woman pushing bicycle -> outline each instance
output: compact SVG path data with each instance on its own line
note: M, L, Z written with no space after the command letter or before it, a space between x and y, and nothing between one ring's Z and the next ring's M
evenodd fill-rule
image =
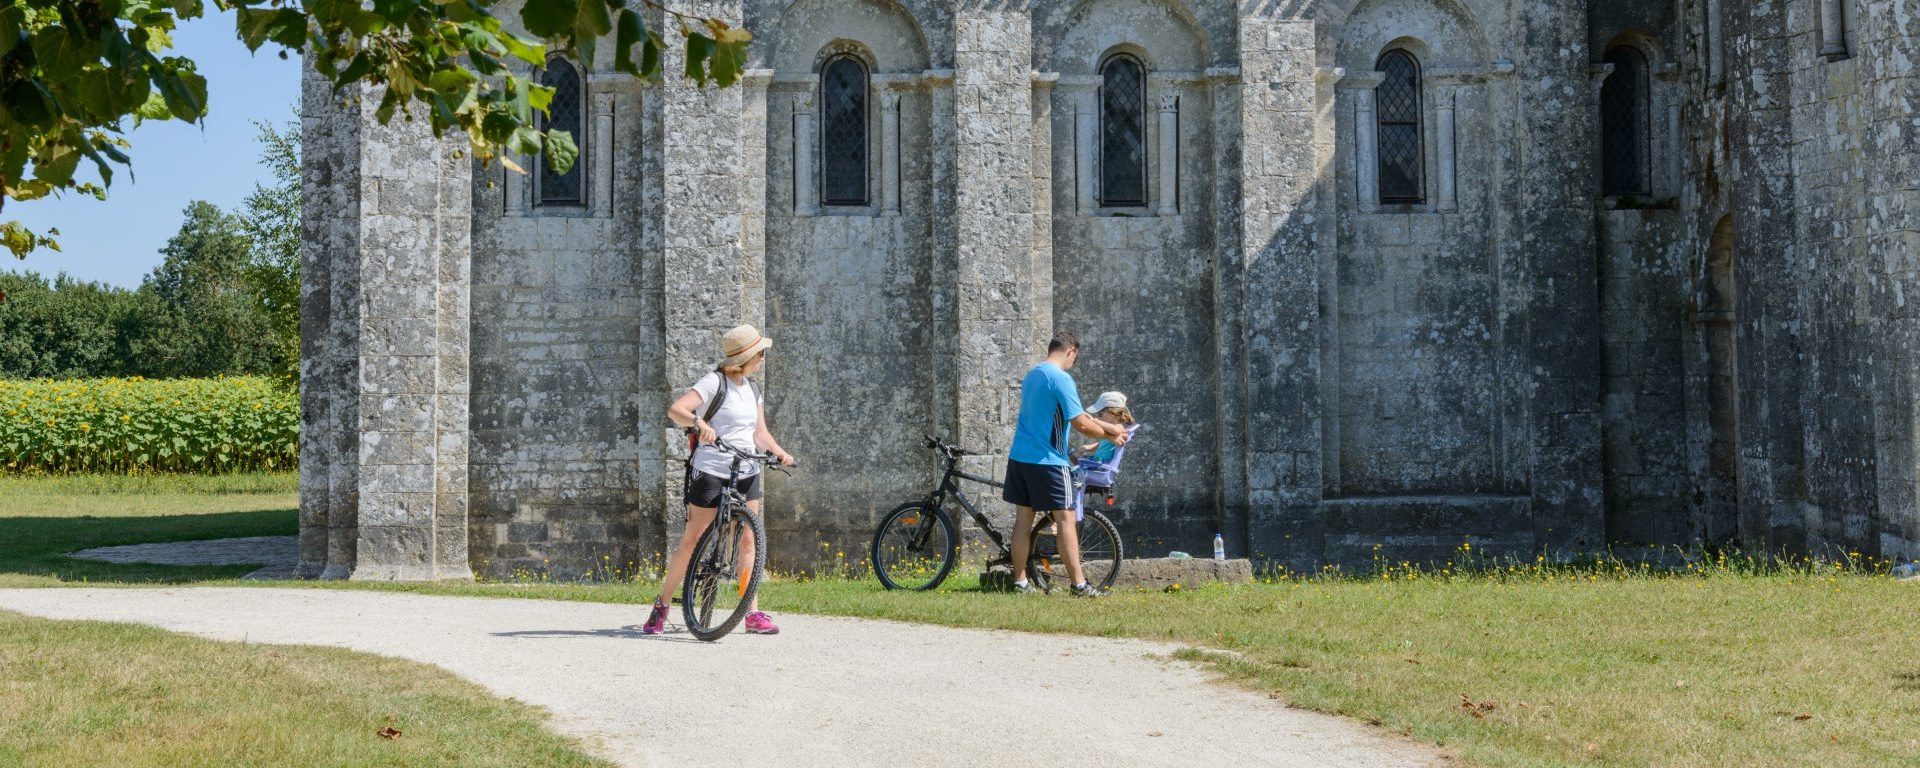
M759 389L748 377L762 369L771 341L750 325L741 325L728 331L721 339L722 360L718 367L698 380L668 407L668 415L675 425L691 430L695 443L689 464L684 498L688 515L684 532L669 561L662 588L641 633L650 635L664 632L671 591L681 584L698 539L713 521L735 458L715 445L718 441L740 452L753 453L764 449L785 466L794 466L794 458L782 449L768 428ZM758 464L742 466L736 487L754 516L760 515L763 492ZM759 607L756 593L744 625L749 634L778 634L779 628ZM742 540L739 562L754 563L754 540Z

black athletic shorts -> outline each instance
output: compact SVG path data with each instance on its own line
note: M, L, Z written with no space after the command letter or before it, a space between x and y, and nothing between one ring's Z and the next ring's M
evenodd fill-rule
M1072 499L1072 483L1070 467L1032 464L1008 459L1002 499L1009 503L1042 511L1064 510L1073 508Z
M726 478L694 470L692 479L688 481L683 500L688 505L706 508L718 508ZM763 496L760 472L737 480L737 489L746 501L760 500Z

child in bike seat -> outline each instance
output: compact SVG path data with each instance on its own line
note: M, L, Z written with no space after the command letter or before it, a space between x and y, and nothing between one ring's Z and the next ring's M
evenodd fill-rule
M1085 497L1090 494L1103 495L1110 491L1114 483L1125 448L1106 439L1080 446L1081 457L1076 460L1072 473L1074 480L1074 506L1077 520L1084 519ZM1122 426L1128 430L1129 446L1133 435L1140 427L1127 406L1127 397L1119 391L1103 392L1085 412L1092 417ZM1041 530L1044 535L1053 530L1050 520Z

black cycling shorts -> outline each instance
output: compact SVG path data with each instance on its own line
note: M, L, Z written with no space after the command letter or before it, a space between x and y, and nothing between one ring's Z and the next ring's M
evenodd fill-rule
M1062 466L1040 465L1008 460L1002 499L1009 503L1042 511L1054 511L1072 509L1072 481L1070 468Z
M683 500L688 505L704 508L718 508L726 478L717 476L696 470L687 484ZM745 500L750 501L760 500L763 496L760 472L740 479L736 483L737 489Z

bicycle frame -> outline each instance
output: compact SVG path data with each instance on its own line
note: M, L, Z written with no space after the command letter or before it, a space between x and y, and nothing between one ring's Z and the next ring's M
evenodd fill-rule
M965 493L958 481L964 480L997 489L1005 487L1002 483L960 470L957 465L960 455L942 455L943 473L941 483L934 492L928 495L925 504L929 510L943 510L945 498L952 496L997 547L1005 561L1010 562L1012 555L1010 547L1003 536ZM922 525L922 532L916 536L916 544L924 547L926 537L932 533L931 521Z

